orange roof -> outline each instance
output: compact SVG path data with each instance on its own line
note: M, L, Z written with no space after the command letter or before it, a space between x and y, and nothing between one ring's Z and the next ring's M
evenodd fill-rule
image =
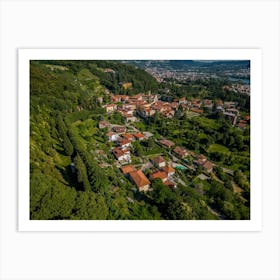
M112 136L117 134L113 132L109 132L108 131L107 136L111 137Z
M175 169L173 167L169 166L165 166L161 168L163 169L162 170L168 174L169 173L175 172Z
M158 156L154 158L153 157L153 161L158 164L165 162L165 159L163 157L159 156Z
M166 173L161 171L157 171L157 172L151 174L151 177L154 179L160 178L161 179L166 179L167 178L167 174Z
M203 110L198 109L194 108L189 109L193 112L201 114L202 112L203 114Z
M182 157L186 156L187 154L187 150L178 146L176 146L173 151L178 155Z
M122 135L124 136L123 137L129 140L133 139L134 137L132 134L126 133Z
M136 133L133 135L137 138L144 138L145 136L141 133Z
M120 147L121 146L123 146L127 144L130 144L131 142L132 141L126 139L119 142Z
M147 185L150 185L150 181L148 179L141 170L137 170L139 171L134 171L129 173L129 174L131 178L134 182L139 188Z
M163 139L165 140L160 140L159 142L164 145L168 147L170 147L174 145L175 145L175 143L169 140Z
M176 187L176 184L173 182L169 180L167 180L167 181L163 183L165 185L172 188Z
M122 167L121 168L122 172L125 174L132 173L130 172L136 171L135 167L132 165L127 165Z
M209 161L206 161L203 165L203 167L207 170L209 170L213 168L213 163Z
M118 158L124 155L124 153L121 149L117 148L116 147L113 151L114 155Z

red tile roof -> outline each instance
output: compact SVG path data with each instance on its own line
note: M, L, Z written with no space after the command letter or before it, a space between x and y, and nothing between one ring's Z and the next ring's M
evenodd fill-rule
M167 147L171 147L175 145L175 143L169 140L165 139L158 141L163 145Z
M123 137L129 140L132 140L134 137L132 134L126 133L122 135L124 136Z
M199 109L193 108L191 108L190 111L200 114L204 113L202 112L204 111Z
M166 173L161 171L157 171L151 174L152 179L158 179L156 178L165 179L168 177Z
M176 186L177 185L173 182L169 180L168 180L164 182L164 186L165 185L171 188L175 188Z
M135 133L134 136L139 139L142 138L146 137L142 134L140 133Z
M138 188L143 187L147 185L150 185L150 181L148 179L141 170L137 170L139 171L134 171L129 173L130 176L133 181L137 186Z
M163 157L159 156L158 156L154 158L153 157L153 161L157 164L159 164L165 162L165 159Z
M130 172L136 171L135 167L132 165L127 165L122 167L121 168L122 172L125 174L132 173Z
M119 142L120 147L121 146L123 146L127 144L130 144L132 142L129 140L125 139Z
M203 166L206 170L211 171L213 167L213 163L209 161L206 161L203 165Z
M161 168L162 170L163 171L167 173L167 174L175 172L175 169L173 167L169 166L165 166Z
M181 157L185 157L187 154L187 150L178 146L176 146L173 151L178 155Z
M124 155L124 152L119 148L115 148L113 151L113 152L117 159L118 158L119 158Z

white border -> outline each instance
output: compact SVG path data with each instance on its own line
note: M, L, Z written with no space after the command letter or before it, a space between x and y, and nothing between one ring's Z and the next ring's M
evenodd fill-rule
M18 84L19 106L19 139L18 143L19 147L19 172L18 199L19 203L18 208L18 230L21 231L261 231L262 229L262 81L261 49L18 49L18 56L19 64L18 69L19 86ZM251 219L243 221L211 221L192 220L180 221L85 221L76 221L71 220L67 221L41 221L29 220L29 64L30 60L43 60L41 59L56 60L65 60L70 59L75 60L130 60L153 59L164 60L168 59L193 60L251 60Z

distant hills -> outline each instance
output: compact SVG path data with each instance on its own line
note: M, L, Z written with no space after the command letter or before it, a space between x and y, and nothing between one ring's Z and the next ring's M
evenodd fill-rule
M151 68L155 67L168 70L183 71L199 70L203 70L207 72L213 72L229 70L237 70L246 69L250 68L250 60L125 60L124 63L131 64L143 69Z

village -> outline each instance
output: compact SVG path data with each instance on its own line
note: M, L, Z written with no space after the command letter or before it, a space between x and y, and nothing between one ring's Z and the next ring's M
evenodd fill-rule
M166 80L160 83L146 71L120 61L102 61L54 61L46 62L32 62L31 67L31 89L32 105L31 109L30 158L32 206L31 213L32 219L129 220L185 220L250 219L250 96L245 93L235 93L230 89L222 88L230 82L216 79L182 82ZM67 68L58 68L51 65L57 65ZM51 195L45 196L45 190ZM211 73L215 72L211 65Z
M141 95L141 93L133 96L110 94L110 103L102 105L108 116L117 112L123 116L125 121L125 125L117 125L105 120L100 121L98 125L98 129L106 131L106 140L113 145L110 151L114 156L115 160L115 165L121 170L122 174L136 186L139 191L149 191L151 188L151 181L157 179L161 179L164 185L170 188L176 188L178 183L185 184L176 173L177 170L190 169L194 171L199 167L203 171L198 177L204 180L209 179L215 165L205 155L196 153L177 145L172 141L160 135L160 139L154 139L156 145L161 149L167 152L164 157L162 153L156 155L138 156L133 147L136 142L146 141L150 138L153 138L153 134L148 131L142 131L134 126L133 123L148 119L156 114L160 114L163 118L173 118L177 110L181 110L192 116L197 116L201 115L206 111L210 111L215 110L221 112L230 123L240 129L246 129L250 121L250 116L240 117L238 107L236 102L222 102L222 100L215 101L207 99L201 100L197 98L188 101L186 98L181 98L172 102L166 102L159 100L158 96L150 93ZM103 104L103 98L99 98L99 103ZM134 160L138 164L133 164Z

